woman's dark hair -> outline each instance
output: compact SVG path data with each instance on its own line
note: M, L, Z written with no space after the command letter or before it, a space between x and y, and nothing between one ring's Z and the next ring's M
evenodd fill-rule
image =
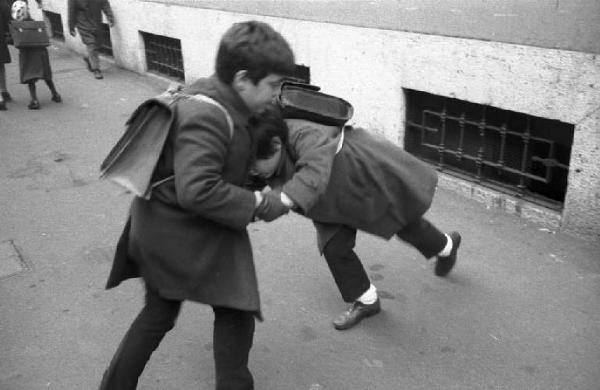
M231 83L236 73L241 70L246 70L250 79L256 84L262 79L271 73L282 75L292 75L295 69L294 55L288 43L283 36L266 23L255 21L246 21L248 22L235 23L222 37L216 57L216 73L219 79L227 84Z
M255 159L265 159L271 157L276 151L272 142L274 137L279 137L284 148L287 143L288 137L288 129L279 107L274 105L270 105L251 116L248 122L248 126L253 142L253 154Z

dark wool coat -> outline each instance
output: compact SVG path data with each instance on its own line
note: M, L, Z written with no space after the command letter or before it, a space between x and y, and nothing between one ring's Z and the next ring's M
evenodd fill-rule
M316 222L344 225L388 239L408 224L420 218L430 207L437 183L437 174L431 167L386 139L372 134L361 128L349 128L345 131L342 149L336 154L341 128L322 125L303 120L289 119L287 123L289 128L288 145L277 174L271 184L277 186L285 182L282 189L300 208L304 215ZM324 245L324 238L320 237L320 248Z
M34 82L41 79L46 80L52 80L52 72L48 52L46 47L32 47L28 48L19 48L19 59L20 81L21 83L26 84L30 82Z
M97 36L100 31L102 22L102 11L110 23L114 23L114 17L108 0L68 0L68 16L69 30L73 30L77 27L83 43L88 45L97 43Z
M11 18L11 13L10 9L6 0L0 0L0 64L10 63L11 59L7 44L7 35L5 35L9 33L9 25Z
M260 317L259 295L251 247L246 227L253 218L256 198L252 192L240 187L246 179L251 151L251 137L245 126L250 112L235 90L213 77L196 82L185 91L190 94L202 93L220 102L229 112L235 124L234 136L230 137L228 125L224 113L213 105L191 99L176 102L176 117L154 176L156 181L174 174L175 178L155 188L149 201L136 197L131 204L131 216L118 244L107 288L115 287L124 279L141 275L148 286L167 299L188 300L254 312Z

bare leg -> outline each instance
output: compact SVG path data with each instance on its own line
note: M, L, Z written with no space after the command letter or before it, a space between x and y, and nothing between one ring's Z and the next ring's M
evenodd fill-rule
M29 109L39 109L40 107L39 102L37 98L37 93L35 83L35 81L31 81L26 85L28 85L29 93L30 93L31 101L29 105L28 106Z
M10 101L10 96L7 91L6 86L6 78L5 67L3 63L0 63L0 110L6 110L5 100L6 101Z
M56 102L62 102L62 98L61 97L58 93L52 80L45 80L48 87L52 94L52 100Z

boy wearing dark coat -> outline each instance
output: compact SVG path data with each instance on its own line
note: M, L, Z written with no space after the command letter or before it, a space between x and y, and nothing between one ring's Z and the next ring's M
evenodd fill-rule
M344 300L351 303L350 308L332 321L337 330L351 328L364 318L380 312L380 302L375 288L371 283L358 257L354 251L356 231L361 230L389 240L394 235L413 246L428 259L437 255L435 274L442 277L447 275L454 266L461 238L457 231L445 235L423 217L431 204L437 184L437 174L428 165L382 137L377 137L361 128L327 126L300 119L284 119L276 108L264 110L250 119L250 128L255 137L255 161L252 168L253 174L261 177L286 204L312 220L316 228L319 249L324 256Z
M129 220L118 244L107 288L114 287L127 278L141 276L146 286L146 304L128 331L104 375L100 390L134 390L146 363L164 336L174 325L183 301L188 300L211 305L215 315L213 340L217 390L253 390L253 379L248 367L248 357L254 334L254 316L260 317L260 301L251 247L246 227L256 217L270 221L289 210L277 198L250 191L242 187L247 178L251 155L251 135L246 126L249 116L271 101L277 92L284 76L294 70L294 55L285 39L267 24L252 21L234 24L222 38L216 58L216 75L198 80L184 91L189 95L201 94L212 99L223 107L191 99L180 100L176 105L176 120L171 129L153 177L153 183L174 176L154 189L149 200L137 197L132 202ZM233 136L226 116L221 108L225 109L233 123Z

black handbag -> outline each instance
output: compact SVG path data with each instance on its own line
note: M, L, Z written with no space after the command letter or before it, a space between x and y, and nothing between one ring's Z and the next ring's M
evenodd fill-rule
M303 119L313 121L321 124L333 126L342 126L353 116L353 108L350 103L338 97L320 92L318 87L308 84L304 84L292 82L283 82L280 93L276 99L277 103L282 109L283 117L287 119Z

